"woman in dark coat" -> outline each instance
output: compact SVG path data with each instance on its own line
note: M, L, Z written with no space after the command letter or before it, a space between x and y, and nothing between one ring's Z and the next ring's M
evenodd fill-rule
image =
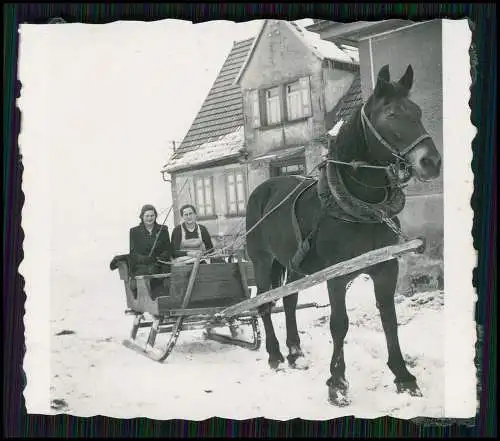
M157 212L154 206L149 204L143 206L140 213L140 217L141 221L139 225L130 229L130 244L131 272L133 276L137 275L166 273L170 272L170 265L159 262L159 260L168 261L172 259L172 246L169 235L168 227L165 225L160 226L156 221L157 217Z

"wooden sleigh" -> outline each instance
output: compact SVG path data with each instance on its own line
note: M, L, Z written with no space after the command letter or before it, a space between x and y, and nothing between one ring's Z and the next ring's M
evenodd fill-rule
M129 339L124 340L124 345L145 355L154 360L161 362L167 358L174 347L181 331L203 329L206 338L223 343L231 344L252 350L260 349L261 341L257 313L248 313L225 319L217 318L217 314L228 307L250 299L250 286L253 282L253 268L251 263L241 261L230 263L221 263L201 264L199 259L192 264L174 264L169 274L142 275L131 278L127 256L119 256L114 259L114 268L118 267L120 278L124 282L128 309L125 313L135 315ZM161 349L156 346L157 334L170 333L167 344ZM238 336L243 326L249 327L252 333L252 340L244 340ZM138 339L138 330L149 327L149 334L145 342ZM228 327L230 335L218 333L214 329ZM136 289L132 288L135 281Z
M261 338L258 320L258 307L319 284L332 278L358 271L381 262L397 258L411 251L422 252L425 245L423 239L415 239L405 243L381 248L330 266L318 272L251 298L249 287L255 284L252 264L239 259L238 262L201 264L199 258L192 264L172 265L172 273L137 276L133 279L130 275L127 256L116 256L111 263L111 270L119 268L119 274L125 285L128 314L135 315L130 338L123 341L125 346L159 362L165 361L174 347L181 332L187 330L197 330L204 329L206 338L223 343L231 344L252 350L259 350L261 343ZM252 341L238 338L238 330L244 325L249 326L253 334ZM170 336L163 348L155 346L157 335L168 332ZM138 331L143 328L149 328L149 334L146 340L142 341L137 338ZM218 334L214 329L228 326L231 335ZM319 307L316 303L305 303L296 308ZM282 312L284 308L274 307L272 313ZM131 286L135 279L136 289ZM145 314L150 315L150 320L146 319Z

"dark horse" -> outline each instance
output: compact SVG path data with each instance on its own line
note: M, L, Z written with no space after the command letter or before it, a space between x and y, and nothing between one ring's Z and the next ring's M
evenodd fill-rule
M384 66L379 73L373 94L342 127L328 154L329 161L322 167L319 179L290 176L271 178L259 185L249 197L247 209L247 251L254 267L258 295L285 282L285 270L289 282L374 249L398 243L400 222L396 216L403 208L405 201L401 186L412 177L424 182L439 177L441 166L441 157L421 121L421 108L408 98L413 82L413 71L411 64L399 81L391 83L388 66ZM388 350L388 366L394 375L398 392L406 392L414 396L422 396L415 377L408 370L400 349L394 298L398 274L398 260L394 259L344 276L328 280L327 284L331 308L330 327L333 343L333 353L330 366L330 377L327 381L330 403L341 406L349 404L343 347L349 324L346 309L346 284L362 273L368 274L373 280L377 307L380 313ZM285 314L289 366L297 368L307 368L307 362L301 349L296 320L297 293L283 298ZM275 370L284 360L274 330L270 312L272 304L268 303L259 309L265 330L269 366ZM299 266L291 264L298 249L297 224L303 237L310 237L309 246ZM368 215L370 207L380 209L390 221ZM294 198L287 198L298 186L303 185ZM406 181L399 176L406 171Z

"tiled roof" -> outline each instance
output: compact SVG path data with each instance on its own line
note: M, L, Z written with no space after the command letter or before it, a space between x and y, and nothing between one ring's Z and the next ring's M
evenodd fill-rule
M363 102L362 96L360 72L358 71L352 82L350 87L334 108L334 109L325 115L325 123L327 131L330 131L339 121L343 120L344 122L350 119L358 108Z
M182 142L165 167L169 168L189 152L197 151L201 145L221 140L228 135L238 131L243 124L243 98L239 85L234 85L234 81L243 64L252 45L253 38L235 42L203 104Z
M239 157L243 146L244 136L244 130L242 125L233 132L223 136L216 140L199 145L196 149L187 151L175 158L171 159L167 165L163 168L162 172L170 172L188 168L202 164L207 164L226 159Z

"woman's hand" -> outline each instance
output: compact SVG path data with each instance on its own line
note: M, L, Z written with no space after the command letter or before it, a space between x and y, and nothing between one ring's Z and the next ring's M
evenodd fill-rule
M202 255L202 251L201 251L195 250L197 251L187 251L187 256L191 257L196 258Z

